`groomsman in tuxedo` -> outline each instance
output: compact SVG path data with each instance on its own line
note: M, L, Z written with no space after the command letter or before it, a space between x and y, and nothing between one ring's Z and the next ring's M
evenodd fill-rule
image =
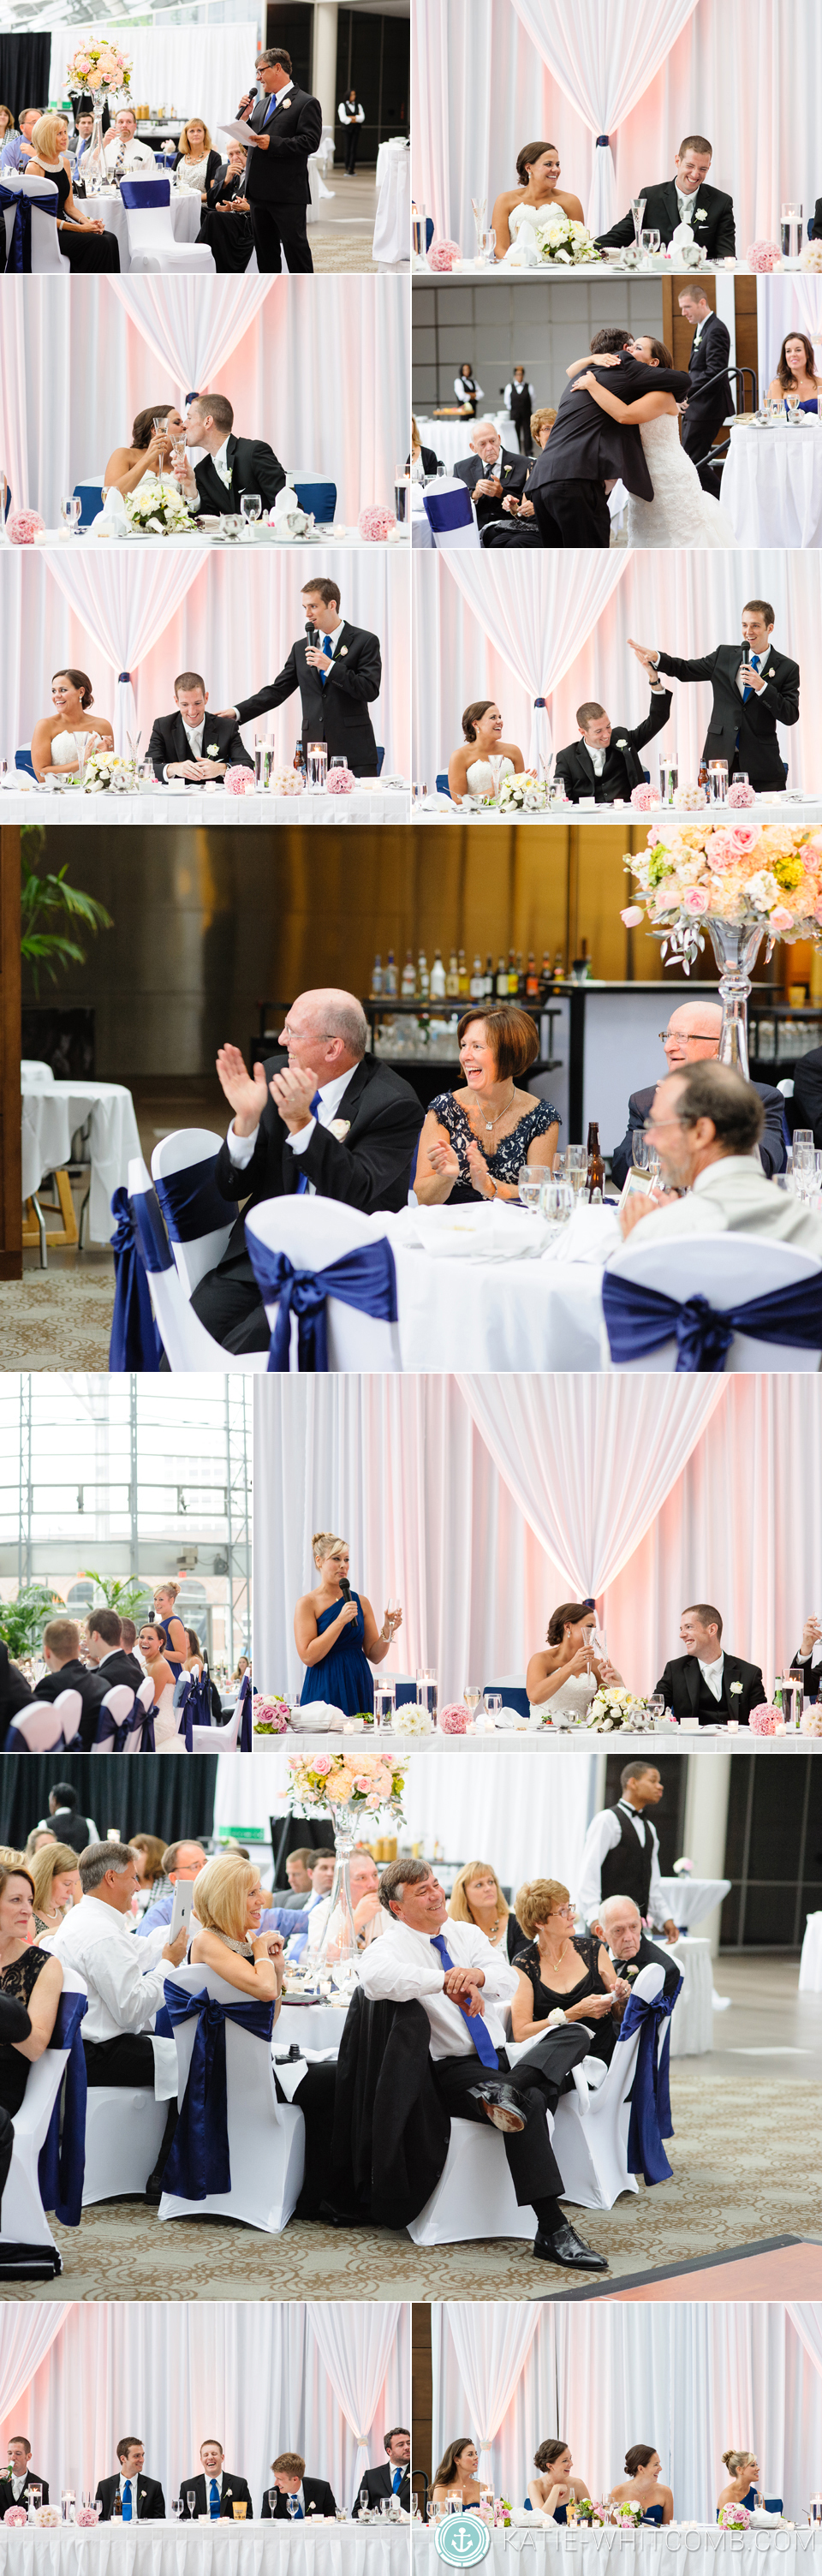
M661 1040L669 1073L703 1060L717 1059L723 1014L718 1003L694 999L670 1011L667 1030ZM759 1142L759 1153L763 1169L769 1177L785 1169L786 1153L783 1125L784 1097L774 1086L757 1083L753 1085L763 1104L765 1123ZM655 1083L629 1095L627 1129L623 1139L611 1157L612 1178L621 1190L633 1161L633 1134L643 1130L654 1099Z
M669 183L642 185L635 194L645 200L643 228L659 230L661 242L669 244L675 231L684 223L690 227L693 239L711 261L736 256L734 209L731 197L706 184L712 160L712 144L702 135L689 135L683 140L676 155L674 177ZM597 247L632 245L635 237L633 216L630 212L597 241Z
M285 2452L272 2463L273 2487L277 2494L272 2516L268 2489L263 2496L262 2518L289 2521L289 2499L296 2503L295 2520L304 2520L309 2518L334 2519L336 2514L335 2499L329 2482L305 2476L305 2461L300 2454Z
M730 351L730 335L727 327L712 308L702 286L695 284L684 289L677 298L684 321L693 326L694 334L688 360L688 369L694 387L682 416L681 433L682 445L699 470L702 487L716 498L717 484L710 465L701 463L734 407L731 385L726 369Z
M257 82L262 93L250 113L247 106L240 109L241 118L258 139L248 153L243 193L249 202L259 272L281 273L283 250L290 273L314 271L307 235L306 212L310 199L307 158L318 150L322 134L322 110L320 100L301 90L293 81L290 55L280 47L270 47L259 53L256 60Z
M530 460L505 451L498 428L490 421L480 421L472 430L468 440L471 455L455 463L453 474L467 486L475 505L477 522L480 534L498 520L503 526L502 505L504 498L523 493L528 477Z
M652 680L650 715L634 730L618 723L615 727L599 702L588 702L576 710L581 740L556 754L555 777L564 781L567 796L574 803L593 794L598 805L628 799L633 788L644 780L645 772L639 757L640 750L665 726L670 712L671 694Z
M369 2508L378 2507L383 2500L393 2496L406 2514L410 2507L410 2432L405 2428L395 2428L384 2434L385 2462L365 2472L352 2507L353 2519L360 2514L362 2488L366 2488Z
M681 1973L675 1960L648 1937L644 1930L639 1910L632 1898L611 1895L600 1907L598 1919L592 1923L591 1930L602 1938L619 1976L630 1983L647 1966L660 1966L664 1974L664 1993L672 1997L681 1983Z
M791 727L799 721L799 665L771 645L776 612L768 601L757 599L747 602L741 616L742 645L721 645L702 657L685 660L628 640L649 675L657 671L684 681L712 681L713 709L702 753L703 762L719 758L727 760L729 781L738 771L747 773L751 786L760 793L777 794L785 792L785 771L776 729L778 722Z
M234 2503L245 2503L247 2519L253 2520L253 2501L247 2481L237 2473L224 2471L224 2450L216 2438L208 2438L200 2446L200 2471L182 2480L179 2493L183 2520L233 2520ZM194 2497L193 2511L189 2510L188 2497L191 2492Z
M620 1776L621 1795L615 1806L603 1810L593 1818L586 1835L577 1883L577 1908L582 1921L592 1924L601 1917L603 1903L611 1897L630 1898L644 1921L650 1919L669 1941L676 1938L678 1928L667 1912L660 1879L658 1835L651 1819L651 1809L662 1803L663 1783L655 1763L636 1758L623 1767Z
M202 514L239 515L243 493L258 493L264 510L270 510L286 480L285 472L271 447L266 441L233 434L234 408L223 394L194 395L189 403L186 420L186 447L207 451L192 470L189 459L179 477L182 496Z
M822 1625L816 1615L812 1613L805 1619L799 1648L791 1662L791 1670L799 1674L802 1681L806 1699L818 1698L822 1660Z
M0 2477L0 2521L13 2506L23 2505L27 2510L29 2490L33 2486L41 2490L39 2500L45 2504L49 2503L49 2484L36 2470L31 2469L31 2444L25 2436L10 2437L7 2445L9 2458L8 2468ZM30 2035L30 2030L21 2033L15 2026L9 2033L3 2032L3 2038L9 2037L13 2040ZM29 2021L28 2013L24 2012L24 2020Z
M341 753L356 776L378 775L378 751L367 707L380 693L382 674L379 637L342 620L340 612L341 593L335 582L318 578L304 587L301 596L306 622L305 637L296 640L278 678L222 713L242 725L281 705L299 688L302 704L302 740L304 753L310 741L326 741L329 757Z
M107 2521L113 2518L115 2496L119 2493L123 2521L164 2521L167 2515L161 2482L143 2475L144 2447L139 2437L129 2436L117 2443L117 2455L120 2465L119 2474L98 2481L96 2499L101 2505L101 2520Z
M721 1614L712 1604L700 1603L688 1607L680 1619L680 1636L686 1653L667 1662L656 1689L676 1716L698 1717L700 1725L726 1722L731 1717L748 1724L751 1709L767 1703L760 1668L723 1650L721 1641L723 1625Z
M572 379L563 391L550 437L528 474L528 492L544 542L551 547L608 549L611 540L607 492L621 478L628 491L645 500L653 500L653 486L638 426L620 424L601 409L588 389ZM620 326L609 326L596 333L591 345L595 373L598 358L619 359L618 365L605 367L603 380L626 405L651 390L671 392L679 403L687 398L691 382L685 370L652 368L630 354L631 333Z
M208 693L201 675L187 671L175 679L175 712L155 719L147 751L159 781L164 782L179 778L192 787L223 778L227 766L242 765L253 769L253 762L241 740L235 717L208 715Z

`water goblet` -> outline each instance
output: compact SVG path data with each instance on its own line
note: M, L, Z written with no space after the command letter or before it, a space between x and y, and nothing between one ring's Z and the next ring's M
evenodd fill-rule
M490 756L489 761L493 787L493 802L497 810L499 810L499 794L503 765L503 755L496 754Z
M175 2522L179 2521L182 2515L182 2498L178 2496L171 2499L171 2514Z
M502 1693L488 1690L483 1693L483 1702L486 1713L496 1724L502 1707Z
M582 1144L571 1144L566 1147L566 1176L570 1181L577 1197L581 1196L587 1180L587 1150Z
M73 535L77 530L82 510L82 502L78 495L73 494L61 499L60 507L61 511L61 516L69 534Z
M261 496L257 493L251 492L244 492L241 497L241 515L246 525L251 526L261 518L262 504Z
M289 2495L286 2500L287 2502L287 2510L289 2518L292 2522L296 2520L298 2509L298 2497L295 2495ZM330 1978L329 1980L329 1992L330 1990Z
M640 1173L647 1173L649 1166L649 1140L643 1129L636 1129L632 1137L632 1158L633 1168Z
M661 236L658 228L653 228L650 233L650 247L652 255L657 255L661 247Z
M404 465L396 465L394 471L395 514L398 526L405 524L410 511L410 480Z
M519 1199L525 1208L535 1214L539 1209L542 1184L538 1170L532 1171L526 1163L520 1169L518 1180Z
M643 262L649 262L652 242L652 234L650 229L644 228L640 234L640 246Z
M665 1708L664 1695L656 1693L648 1696L646 1706L655 1724L663 1718Z

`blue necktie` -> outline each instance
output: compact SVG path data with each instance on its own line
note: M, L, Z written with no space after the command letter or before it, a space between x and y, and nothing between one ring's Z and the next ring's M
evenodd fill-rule
M394 2494L398 2494L404 2473L401 2468L396 2468L393 2475L392 2482L392 2490Z
M323 639L322 649L329 665L333 660L333 646L330 636L326 635ZM320 672L319 676L323 686L327 685L327 679L329 675L328 669Z
M132 2518L132 2502L131 2481L127 2480L123 2484L122 2507L122 2519L129 2522Z
M471 2012L456 1997L451 2000L456 2001L463 2016L478 2057L485 2066L496 2069L499 2063L498 2056L488 2033L484 2019L480 2014ZM449 1955L444 1936L440 1934L431 1936L431 1943L440 1957L444 1970L449 1970L456 1964Z
M220 2519L220 2498L219 2489L216 2481L212 2476L209 2492L209 2510L211 2519Z
M309 1186L308 1177L305 1171L301 1169L297 1185L297 1194L303 1194L307 1192ZM310 1113L316 1120L321 1104L321 1095L318 1089L312 1099L310 1106Z
M298 2502L296 2507L296 2511L292 2519L297 2520L305 2518L302 2505Z
M277 106L277 94L273 93L268 106L264 120L264 128L268 123Z
M750 667L758 674L760 665L758 655L755 654L750 656ZM751 695L754 694L750 686L746 683L743 689L743 702L747 702Z

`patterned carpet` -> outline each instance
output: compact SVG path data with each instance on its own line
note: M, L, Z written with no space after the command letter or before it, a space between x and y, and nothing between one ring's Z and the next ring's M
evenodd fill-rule
M40 1371L107 1371L114 1288L113 1265L104 1258L84 1265L60 1266L60 1256L51 1255L48 1271L26 1268L21 1282L0 1282L0 1335L4 1369Z
M407 2298L540 2298L568 2292L569 2275L534 2261L529 2244L505 2240L424 2251L413 2246L407 2235L371 2230L340 2232L319 2224L291 2224L283 2237L271 2237L219 2220L160 2222L141 2202L101 2204L87 2212L77 2233L55 2228L66 2267L51 2288L20 2284L5 2293L17 2297L238 2299L246 2297ZM673 2181L621 2200L611 2212L569 2212L587 2241L608 2256L614 2279L779 2235L815 2235L822 2229L822 2093L816 2084L747 2081L739 2094L733 2084L703 2084L696 2073L675 2065L670 2072L675 2137L670 2146ZM721 2266L715 2273L715 2297L723 2297Z

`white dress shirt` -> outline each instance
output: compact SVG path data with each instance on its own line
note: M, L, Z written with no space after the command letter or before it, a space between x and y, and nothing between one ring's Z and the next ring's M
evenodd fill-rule
M694 215L699 193L698 189L688 194L676 187L676 190L680 221L692 227Z
M88 2009L83 2021L83 2038L96 2043L129 2033L151 2033L156 2012L164 2003L164 1981L174 1971L160 1955L169 1938L166 1924L136 1942L132 1918L123 1916L92 1894L86 1894L67 1916L50 1943L53 1954L82 1977L88 1989Z
M603 773L607 755L607 747L592 746L583 735L583 742L594 769L595 774L598 779Z
M304 1153L317 1124L327 1129L333 1121L352 1076L350 1067L345 1073L319 1088L319 1109L316 1116L312 1116L303 1128L287 1138L290 1150L298 1155ZM249 1137L241 1138L235 1135L233 1120L226 1135L230 1159L237 1169L244 1170L251 1160L259 1132L257 1127ZM315 1185L309 1181L308 1194L315 1195Z
M127 176L139 170L149 168L153 175L157 175L157 164L154 152L134 136L123 148L123 175ZM116 133L107 136L104 148L105 168L109 174L116 165L121 149L120 139Z
M670 1910L664 1898L660 1882L658 1837L649 1817L634 1810L626 1800L619 1800L616 1810L604 1810L593 1819L586 1836L576 1888L576 1903L579 1912L588 1923L598 1917L602 1901L601 1888L602 1863L609 1852L617 1847L621 1837L621 1818L629 1818L642 1848L646 1848L646 1833L651 1837L651 1873L648 1912L652 1922L660 1929L668 1918Z
M310 1952L316 1951L324 1934L330 1903L330 1895L318 1902L307 1936L307 1945ZM364 1948L368 1948L373 1940L384 1933L388 1927L389 1919L385 1909L381 1908L366 1924L358 1936ZM332 1943L339 1939L343 1929L344 1919L342 1908L337 1905L330 1931L330 1938Z
M226 489L230 489L232 477L232 469L228 462L227 456L228 436L232 433L228 433L220 448L212 459L214 467Z
M751 653L749 657L749 666L755 673L759 673L768 660L768 649L763 654L757 654ZM740 669L736 683L739 695L744 699L744 693L747 683L744 666L740 665Z
M724 1661L724 1653L720 1652L718 1658L712 1662L706 1662L698 1658L701 1673L716 1702L721 1702Z
M361 1987L371 2000L422 2001L431 2027L430 2054L435 2061L471 2055L474 2044L464 2015L456 2001L444 1992L445 1971L429 1936L393 1918L388 1921L386 1938L373 1942L363 1955L359 1971ZM482 1994L486 2029L495 2048L502 2051L508 2043L499 2006L511 2003L517 1987L517 1974L504 1955L476 1927L446 1919L440 1929L454 1966L481 1969L485 1979Z

